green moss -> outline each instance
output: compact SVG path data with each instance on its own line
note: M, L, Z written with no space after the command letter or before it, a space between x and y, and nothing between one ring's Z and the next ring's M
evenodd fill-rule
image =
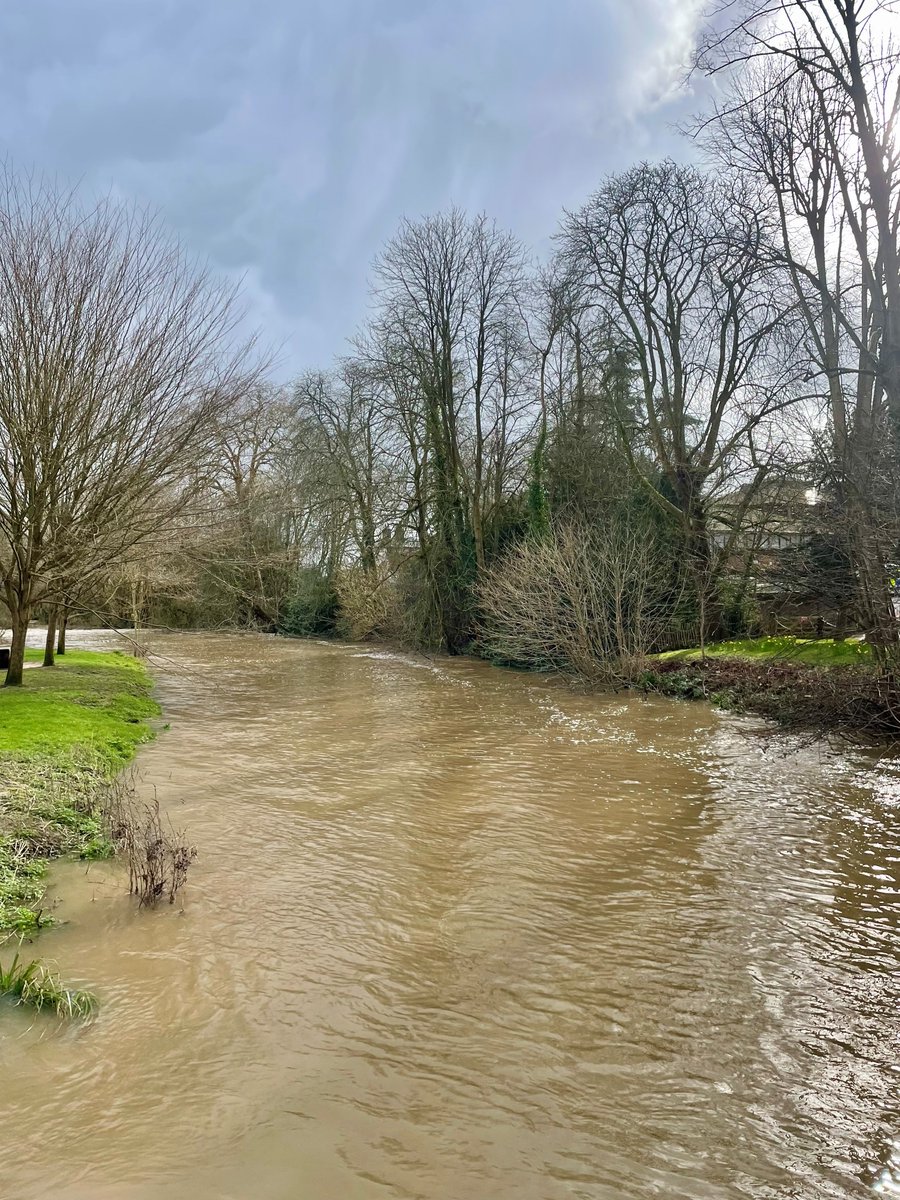
M731 640L712 644L705 648L705 656L755 660L766 659L782 659L796 661L815 666L833 666L866 665L872 662L871 646L859 640L807 639L783 636L752 639ZM662 653L657 656L661 659L683 659L688 660L700 658L704 655L698 647Z
M46 922L40 911L47 860L68 853L87 858L107 858L112 850L99 817L98 800L106 782L131 759L138 745L154 736L146 721L160 712L150 695L152 680L143 662L119 653L70 651L52 668L27 669L22 688L0 689L0 933L29 931ZM28 652L27 661L40 661L40 652Z

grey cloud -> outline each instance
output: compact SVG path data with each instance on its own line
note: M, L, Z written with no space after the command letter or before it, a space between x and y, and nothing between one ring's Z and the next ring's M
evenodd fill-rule
M286 340L283 370L322 361L339 351L364 313L370 258L400 219L454 203L487 210L533 245L545 246L563 206L577 204L606 172L644 156L687 151L667 125L686 103L671 97L696 19L697 0L490 0L331 0L227 0L34 0L0 11L0 135L12 160L156 205L192 249L223 271L244 275L252 314L276 340Z

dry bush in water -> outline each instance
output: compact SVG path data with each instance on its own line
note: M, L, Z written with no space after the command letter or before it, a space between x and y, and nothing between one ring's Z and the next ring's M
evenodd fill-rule
M545 538L525 541L512 550L486 577L479 589L482 646L491 658L536 669L563 671L597 684L618 684L634 677L644 656L655 647L671 620L678 594L655 536L634 522L612 521L605 528L588 530L573 525L555 529Z
M104 814L110 837L119 853L127 860L130 893L137 896L141 907L153 907L165 897L171 905L186 881L189 868L197 856L197 849L187 842L183 831L177 830L161 816L158 800L144 801L137 799L132 780L119 780L113 785L106 802Z

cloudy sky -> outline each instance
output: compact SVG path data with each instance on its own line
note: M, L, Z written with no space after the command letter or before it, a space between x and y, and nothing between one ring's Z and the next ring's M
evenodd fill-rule
M251 318L280 349L279 374L329 362L364 317L370 260L403 215L415 216L453 204L490 213L541 253L564 207L580 203L605 174L639 159L690 153L671 125L698 104L679 90L682 66L693 32L699 0L32 0L0 9L0 136L11 164L44 171L93 191L112 191L156 207L190 247L222 271L242 275Z

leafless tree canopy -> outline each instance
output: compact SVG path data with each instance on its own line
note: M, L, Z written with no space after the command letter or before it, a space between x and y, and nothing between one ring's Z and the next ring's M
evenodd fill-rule
M725 95L710 118L698 122L697 131L716 160L758 181L778 227L773 256L792 290L805 331L804 350L826 434L817 436L817 469L836 496L840 522L859 585L859 605L881 656L896 657L897 629L887 583L897 545L893 477L900 417L900 147L896 133L900 108L900 58L894 32L898 6L888 0L779 0L773 4L715 5L696 63L701 70L726 75Z
M601 312L618 349L636 366L639 406L615 411L622 450L652 501L684 526L687 550L697 572L700 591L713 598L718 565L710 561L707 523L716 495L743 480L753 486L764 480L778 445L777 415L797 399L797 379L790 360L781 353L790 334L791 312L782 306L769 255L769 214L757 191L735 177L716 177L666 161L638 167L608 181L583 209L566 219L561 250L573 276L580 281L584 302Z

